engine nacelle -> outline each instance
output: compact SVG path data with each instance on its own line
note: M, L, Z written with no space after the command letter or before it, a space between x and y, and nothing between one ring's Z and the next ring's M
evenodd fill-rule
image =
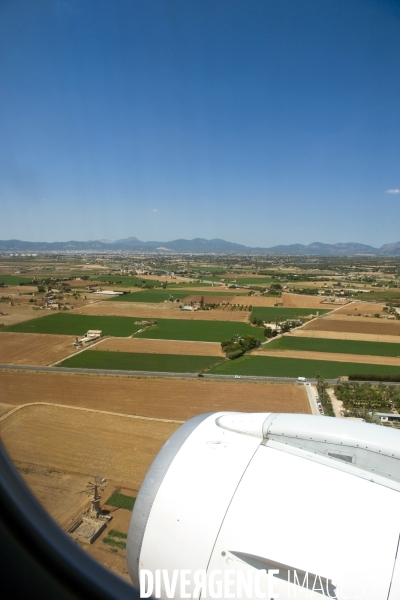
M142 485L134 508L128 537L127 552L128 566L133 583L139 587L141 573L152 572L156 584L152 592L160 597L220 598L316 598L362 598L366 600L400 600L400 558L399 545L400 523L400 432L389 428L342 419L294 414L220 412L198 416L183 424L165 444L154 461ZM183 573L191 594L184 596L180 586L182 575L174 592L168 589L177 572ZM205 573L208 587L199 588L199 574Z

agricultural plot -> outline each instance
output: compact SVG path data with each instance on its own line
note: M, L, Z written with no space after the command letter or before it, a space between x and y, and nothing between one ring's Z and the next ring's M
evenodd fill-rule
M26 284L32 281L32 277L21 276L17 275L0 275L0 285L3 284L7 286L17 286L21 284L22 283ZM0 290L1 292L1 287Z
M156 340L141 338L107 338L99 345L93 347L93 351L102 351L144 353L168 354L198 356L210 356L223 357L226 355L222 352L220 343L208 342L174 341L166 340Z
M338 306L337 304L330 304L326 302L326 298L311 295L307 295L290 293L283 293L280 299L282 302L284 307L303 308L313 308L322 309L327 308L328 310L332 310Z
M199 414L218 411L259 412L292 412L309 413L310 409L304 387L296 385L238 381L217 381L207 378L177 379L95 375L68 373L17 372L0 370L0 387L3 399L7 399L8 405L19 405L25 402L46 402L72 406L161 419L173 419L184 421Z
M312 315L317 317L317 313L322 314L329 312L328 308L324 310L318 309L299 308L269 307L255 307L252 312L251 317L271 322L282 321L289 319L300 319L308 317Z
M232 303L233 298L233 294L225 294L221 292L209 293L205 294L197 294L186 297L185 302L188 303L192 302L195 303L199 303L203 300L204 304L220 304L224 302Z
M372 334L352 333L344 332L322 331L316 331L302 328L291 330L291 336L321 339L335 339L367 342L399 343L399 337L394 335L380 335Z
M117 303L106 301L79 307L79 314L111 316L121 316L147 319L145 318L157 319L162 318L192 320L235 321L248 322L249 312L245 310L233 310L220 308L211 310L206 310L186 311L178 308L176 303L165 302L159 303L137 303L121 302Z
M400 374L400 367L370 364L351 363L317 360L276 357L269 356L265 357L261 356L256 356L246 355L235 360L222 363L214 367L209 372L219 374L260 376L273 377L294 377L303 376L309 378L314 378L318 372L325 378L331 379L346 376L352 373L386 375L396 375Z
M165 301L171 298L171 295L175 300L179 298L182 300L190 294L188 292L175 290L154 289L152 290L144 291L140 291L111 298L111 301L129 302L152 303L160 303Z
M355 320L347 320L343 316L343 320L329 319L320 319L314 320L304 326L305 331L324 331L343 332L378 335L400 335L400 324L396 322L386 322L372 321L372 319L365 319L359 318Z
M384 314L383 305L365 302L352 302L336 310L334 314L339 315L357 316L357 314Z
M58 366L72 368L111 369L133 371L168 372L185 373L194 373L203 371L225 359L218 357L181 355L137 353L125 352L95 351L88 350L65 360Z
M0 422L0 434L7 451L26 481L45 508L63 526L81 511L83 502L88 504L87 496L76 494L84 489L87 482L94 474L99 473L115 482L123 482L138 490L151 463L158 451L180 424L148 420L123 415L109 414L66 407L39 405L21 408ZM54 481L54 472L64 485Z
M0 364L29 365L37 365L42 366L49 365L76 352L76 348L73 347L74 337L70 336L60 336L54 335L50 336L42 334L30 334L6 332L0 332Z
M10 331L20 333L38 333L82 336L90 329L94 330L99 329L103 331L103 335L119 337L126 337L133 334L142 327L134 324L135 319L131 317L113 317L91 316L67 313L57 313L4 328L4 331Z
M395 357L400 357L400 338L397 344L387 343L355 341L332 339L305 338L299 337L284 336L279 339L273 341L261 347L264 351L287 350L336 353L349 354Z
M264 334L263 329L251 326L245 323L224 321L202 321L171 319L159 319L157 324L137 334L141 338L180 340L201 341L220 342L224 340L229 339L236 335L251 335L257 337L260 341L264 341Z

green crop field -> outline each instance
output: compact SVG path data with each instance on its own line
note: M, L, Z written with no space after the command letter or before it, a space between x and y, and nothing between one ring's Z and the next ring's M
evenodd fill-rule
M310 315L323 314L331 311L326 309L304 308L295 308L273 307L254 307L251 316L266 321L270 321L292 319L303 318Z
M301 376L309 378L315 378L317 372L326 379L335 379L342 376L346 376L352 373L363 374L394 375L400 375L400 367L354 363L285 358L275 357L267 357L246 355L237 359L219 364L211 369L209 373L232 375L236 374L241 375L275 377L296 377Z
M367 293L361 293L355 294L356 299L361 299L367 301L400 302L400 290L383 290L381 291L374 291Z
M175 299L182 299L186 297L192 293L185 290L180 291L173 289L168 290L160 289L152 289L154 290L149 290L137 292L134 292L130 294L125 294L111 299L112 301L129 302L155 303L159 303L169 299L171 295Z
M142 326L133 324L137 318L127 317L89 316L85 315L62 313L58 313L27 321L3 328L3 331L7 331L27 333L35 333L56 334L82 336L90 329L100 329L105 336L127 337L139 330Z
M165 339L195 341L203 341L220 342L231 338L235 335L251 335L259 339L264 342L264 336L262 328L253 327L245 323L241 323L225 321L200 321L177 319L157 319L157 325L150 327L137 335L137 337L141 337L155 339Z
M188 373L195 373L211 367L224 359L220 357L155 354L123 352L119 352L87 350L63 361L59 366L71 368L81 368L146 371Z
M370 342L329 339L313 338L307 338L284 336L281 338L273 341L262 347L266 350L291 350L321 352L329 352L350 354L369 355L397 357L400 356L400 338L398 343Z
M2 284L7 285L16 286L22 283L26 284L32 281L32 277L28 277L16 275L0 275L0 285ZM35 285L37 284L32 284Z

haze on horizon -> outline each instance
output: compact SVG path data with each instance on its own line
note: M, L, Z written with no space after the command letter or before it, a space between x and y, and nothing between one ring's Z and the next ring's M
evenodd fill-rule
M1 143L0 152L0 239L48 241L119 239L135 236L144 241L202 238L220 238L249 246L271 247L278 244L356 242L376 246L397 241L400 212L400 104L400 4L394 0L251 0L170 0L86 0L44 0L39 3L17 0L0 4L0 74L3 92L0 102Z

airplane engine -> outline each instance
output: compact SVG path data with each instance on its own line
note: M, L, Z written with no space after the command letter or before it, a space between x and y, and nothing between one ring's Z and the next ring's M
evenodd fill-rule
M137 587L152 583L152 595L163 598L294 598L362 598L366 600L400 600L400 557L399 546L400 524L400 432L390 428L344 419L295 414L218 412L195 417L180 427L163 446L150 468L142 485L132 515L127 544L127 561L132 581Z

